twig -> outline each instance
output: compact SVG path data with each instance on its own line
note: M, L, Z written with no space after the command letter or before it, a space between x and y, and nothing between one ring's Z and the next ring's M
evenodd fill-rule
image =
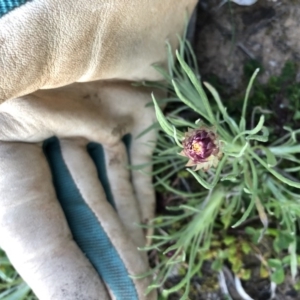
M244 300L255 300L249 296L244 289L241 283L241 280L236 276L234 277L235 285L236 289L239 294L242 298Z
M255 60L255 57L253 53L240 42L236 45L241 49L241 50L253 60Z
M218 280L221 291L224 296L227 297L228 300L232 300L232 299L229 292L226 281L225 276L223 271L220 271L218 275Z

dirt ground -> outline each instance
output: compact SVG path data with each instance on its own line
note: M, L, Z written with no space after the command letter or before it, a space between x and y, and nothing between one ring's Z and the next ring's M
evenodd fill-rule
M249 61L256 61L264 71L258 80L262 83L266 83L271 76L278 76L288 60L297 65L298 71L296 79L300 83L300 0L258 0L253 6L239 6L234 3L226 3L220 7L221 0L202 0L199 4L197 11L196 28L193 42L197 57L202 78L208 81L212 78L217 78L221 85L226 88L225 94L229 96L244 91L247 83L244 77L244 66ZM189 299L210 300L221 300L225 299L220 291L216 274L211 273L208 267L203 278L195 278ZM258 275L243 283L245 291L255 300L270 300L270 281L261 279ZM292 288L292 284L288 278L285 283L276 288L276 296L271 299L279 300L293 300L300 299L300 293ZM233 300L244 300L230 287L232 280L230 270L226 276L229 289ZM259 262L253 262L253 274L257 273ZM181 298L175 294L168 298L173 300ZM176 283L176 277L173 282Z
M300 63L300 0L258 0L253 6L239 6L234 3L226 4L219 8L218 6L222 0L202 0L199 4L197 15L197 24L195 38L195 49L197 54L201 75L205 78L213 75L218 77L223 85L228 88L228 92L230 93L240 89L244 89L243 72L245 63L250 60L256 60L262 65L264 72L258 79L262 82L266 82L271 75L279 75L285 63L290 60L297 64ZM297 80L300 81L300 72L298 68Z

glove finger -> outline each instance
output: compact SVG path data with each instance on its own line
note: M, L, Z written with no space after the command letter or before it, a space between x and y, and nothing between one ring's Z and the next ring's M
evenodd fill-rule
M86 150L86 142L79 143L72 140L62 140L50 144L46 149L50 163L59 200L66 215L67 219L75 240L79 246L89 259L106 284L113 299L155 299L155 293L145 297L144 293L149 283L148 277L140 280L132 279L127 275L140 275L146 272L148 268L138 251L136 246L124 229L114 209L106 199L105 193L97 176L97 171L91 159Z
M106 111L113 111L113 107L119 113L114 115L113 119L117 120L122 116L131 116L130 122L127 122L126 126L122 126L119 121L115 131L119 134L131 133L131 141L128 146L129 149L130 165L145 165L141 172L133 170L131 176L135 194L137 199L142 222L147 223L154 217L155 207L155 198L151 174L152 168L151 163L153 150L154 150L157 138L155 130L149 131L137 139L139 135L156 121L155 113L153 107L145 107L148 103L152 102L151 95L152 89L140 87L134 87L129 83L117 83L112 82L104 84L99 91L100 97L107 106ZM158 99L166 96L164 92L156 90L155 94Z
M151 160L153 151L155 147L157 136L156 130L151 130L140 136L140 134L151 126L156 120L154 108L145 106L152 101L151 96L151 90L148 88L137 88L125 83L107 83L100 91L102 98L106 99L106 103L116 107L118 103L123 103L118 108L120 116L125 115L132 115L132 120L127 126L128 130L124 131L122 126L118 126L119 132L124 133L130 132L131 136L130 142L128 145L130 161L129 162L131 166L142 165L146 166L140 171L134 170L130 173L134 190L138 203L142 223L146 224L154 217L155 209L155 197L151 174L152 170ZM158 99L166 96L164 92L156 90L155 94ZM151 234L151 230L148 230L147 234Z
M58 300L91 299L109 299L106 289L95 270L87 259L82 253L74 241L61 208L57 200L55 192L51 183L51 174L41 147L35 144L17 143L6 143L0 142L0 245L7 254L12 263L20 274L33 290L39 299L44 300L53 299Z
M132 180L137 198L139 202L139 207L140 207L142 223L146 224L154 217L155 209L155 197L151 174L152 170L152 166L151 161L156 139L155 132L153 131L154 134L148 135L147 136L137 140L133 138L131 144L130 149L131 165L134 166L144 165L141 171L137 170L132 170ZM152 136L152 142L149 141L150 136ZM144 140L145 144L142 143ZM146 145L146 141L148 142Z
M117 212L121 221L137 247L143 247L145 244L145 238L142 230L138 225L141 221L139 207L132 186L130 175L130 173L126 167L128 166L128 155L124 143L120 142L111 147L103 147L97 143L89 143L87 149L97 169L98 175L99 178L105 191L106 196L108 200L113 206ZM146 253L142 253L146 262L147 260Z

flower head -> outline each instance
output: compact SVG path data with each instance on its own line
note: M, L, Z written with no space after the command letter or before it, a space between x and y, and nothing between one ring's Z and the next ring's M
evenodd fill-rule
M203 126L195 130L189 129L185 134L183 142L183 151L179 154L189 158L189 160L186 166L196 166L195 170L202 169L206 171L212 166L216 167L221 157L222 157L221 146L218 136L214 129L208 128Z

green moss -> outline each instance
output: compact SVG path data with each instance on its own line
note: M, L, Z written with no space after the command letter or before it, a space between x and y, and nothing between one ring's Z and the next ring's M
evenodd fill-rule
M293 81L296 77L297 73L297 68L296 64L291 61L287 61L285 65L282 70L281 75L279 78L283 82Z
M272 114L266 115L266 121L265 125L270 129L270 142L283 135L284 133L283 127L288 126L294 128L300 128L300 84L297 80L297 73L299 69L299 65L292 61L287 61L284 66L279 76L271 76L266 84L259 83L259 77L264 71L260 63L255 60L249 60L244 67L244 73L245 85L249 80L249 79L256 69L260 67L260 72L258 77L253 86L249 101L246 119L251 121L251 115L255 107L258 107L269 110ZM229 113L238 119L240 116L242 105L244 98L244 88L242 93L235 96L230 97L231 101L227 105ZM249 127L252 124L248 124Z
M264 70L263 71L263 66L261 64L258 60L251 59L246 62L244 66L244 75L246 78L247 82L248 82L255 71L258 67L260 70L260 74L262 74Z
M296 82L297 70L297 65L291 61L287 61L282 70L280 76L276 77L277 76L271 76L267 84L263 85L256 83L255 85L253 94L250 100L252 104L257 104L261 105L265 104L269 105L274 101L277 96L282 99L286 99L291 104L295 104L295 101L299 101L300 97L300 84ZM263 103L258 101L263 100Z

